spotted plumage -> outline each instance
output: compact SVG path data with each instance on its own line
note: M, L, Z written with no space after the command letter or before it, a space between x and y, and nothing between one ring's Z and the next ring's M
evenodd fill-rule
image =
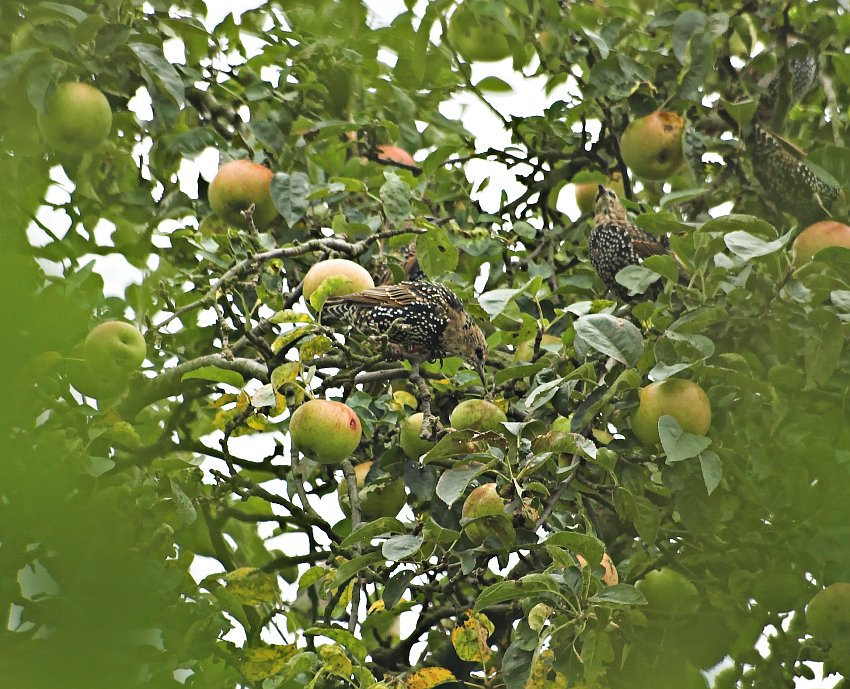
M480 328L465 310L462 302L452 291L442 285L423 280L402 282L395 285L383 285L356 293L327 299L322 309L322 322L330 324L342 322L367 335L386 335L390 343L399 346L406 357L416 359L441 359L450 355L460 355L474 367L483 381L487 349L486 341Z
M788 75L787 84L788 108L802 100L817 84L818 66L816 59L811 55L807 54L802 57L790 59L788 63ZM769 113L773 111L777 101L781 80L779 75L775 75L768 84L766 93L762 98L760 107Z
M756 123L746 145L751 151L754 174L767 193L770 201L778 208L796 217L802 225L827 218L831 213L832 208L842 195L841 190L818 178L805 163L805 153L788 142L774 135Z
M653 255L672 255L667 246L632 223L628 218L626 210L615 192L600 185L596 198L594 226L589 238L589 256L592 265L608 289L621 298L627 298L627 290L615 280L617 273L627 266L640 264L644 258ZM684 284L688 283L690 278L680 265L679 281Z

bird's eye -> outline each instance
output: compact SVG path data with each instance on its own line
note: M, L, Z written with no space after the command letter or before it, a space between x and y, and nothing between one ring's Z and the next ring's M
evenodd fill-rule
M483 348L479 347L475 350L476 357L479 359L483 359L484 355L484 353Z

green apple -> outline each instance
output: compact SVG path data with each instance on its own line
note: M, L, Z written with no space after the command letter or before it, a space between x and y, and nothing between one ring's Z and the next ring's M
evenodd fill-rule
M582 213L588 213L594 210L599 183L595 182L581 182L575 184L575 198L578 209ZM621 199L625 197L625 192L622 177L619 172L614 172L603 185L614 191Z
M452 411L449 419L451 427L456 430L497 431L503 430L501 423L507 420L505 413L497 406L489 401L477 399L470 399L459 403Z
M647 600L648 607L650 611L671 616L685 616L693 614L698 608L700 601L697 589L687 577L679 572L668 568L649 571L644 578L635 584Z
M518 361L525 362L530 362L533 357L534 338L522 342L516 347L515 357ZM541 345L559 344L562 342L561 338L553 335L543 334L541 338Z
M410 459L416 460L435 446L435 442L422 439L420 434L424 416L422 412L418 412L402 420L400 424L399 444L405 455Z
M343 403L320 399L313 399L304 403L294 411L290 420L289 430L293 447L311 459L324 464L336 464L350 456L360 443L362 431L360 420L352 408Z
M107 321L96 326L89 332L84 345L84 356L86 364L91 371L109 378L126 379L130 373L140 368L146 357L147 350L145 340L141 332L132 324L122 321Z
M364 521L372 521L382 517L395 517L407 501L404 482L401 478L394 478L364 492L366 478L373 464L372 460L358 464L354 468L360 501L361 514ZM340 483L338 489L338 498L342 511L346 516L350 516L350 503L347 482L344 478Z
M668 178L680 168L683 162L682 140L684 129L684 120L676 113L659 110L631 122L627 127L620 139L620 151L624 162L640 177L651 180L660 180Z
M503 498L498 494L495 483L487 483L474 488L465 500L462 509L462 518L472 520L464 525L464 532L471 543L477 546L483 544L488 535L492 535L498 522L505 519L504 509L506 504Z
M270 185L274 173L268 168L248 160L233 160L222 165L209 187L208 198L212 210L221 218L235 227L246 228L246 222L242 212L248 209L251 205L255 206L253 218L255 226L259 229L265 229L279 214L271 198Z
M59 84L46 103L45 111L37 114L37 125L43 137L48 144L60 152L77 155L97 148L110 134L112 123L112 111L108 101L102 92L93 86L77 82L65 82Z
M806 607L806 618L808 629L816 639L828 642L835 642L850 639L850 583L844 582L838 582L828 586L813 596Z
M505 27L494 17L487 15L479 15L461 4L450 17L448 28L448 38L461 56L468 61L496 61L506 58L512 53L505 35Z
M661 416L668 415L675 418L684 431L698 435L704 435L711 424L711 409L708 397L699 385L687 380L671 378L661 382L653 383L639 390L639 405L632 418L632 428L636 436L644 446L651 448L656 446L660 441L658 430L658 421Z

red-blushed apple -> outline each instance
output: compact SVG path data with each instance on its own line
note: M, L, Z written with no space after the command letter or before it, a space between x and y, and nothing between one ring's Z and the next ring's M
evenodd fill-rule
M110 378L126 379L129 374L140 367L145 359L147 350L143 335L134 325L121 321L108 321L95 326L89 333L84 344L84 357L87 365L91 372Z
M453 13L450 18L448 28L448 39L462 57L468 61L496 61L506 58L512 53L505 35L505 27L494 17L474 12L461 4Z
M682 139L684 130L684 121L677 113L659 110L631 122L623 133L620 140L620 151L624 162L640 177L651 180L665 179L677 171L683 163Z
M364 521L372 521L382 517L395 517L407 501L404 482L401 478L394 478L375 487L364 491L366 478L373 464L372 460L358 464L354 468L360 502L361 515ZM350 516L350 500L347 481L343 478L338 487L338 499L343 512L346 516Z
M581 213L589 213L595 208L595 200L599 184L598 182L580 182L575 184L575 198L577 206ZM615 171L604 184L605 187L614 191L620 198L624 198L625 194L624 186L621 174Z
M700 600L698 592L693 583L683 574L677 571L664 567L647 573L644 578L634 584L646 598L649 611L669 616L685 616L693 614L698 608Z
M112 111L108 101L100 90L88 84L77 82L64 82L59 85L47 100L44 113L39 112L37 116L37 125L45 141L56 150L65 153L78 155L95 149L105 140L111 131L112 121Z
M208 192L208 200L213 211L224 220L234 226L246 229L247 224L242 212L248 209L251 205L255 206L253 217L255 226L260 230L266 227L279 215L270 195L270 185L274 172L265 166L246 160L233 160L222 165L210 185Z
M462 519L476 520L465 524L464 531L469 541L476 546L482 545L489 534L493 535L495 526L499 518L504 519L505 500L497 493L496 483L485 483L472 490L465 500L462 509Z
M604 571L602 578L603 582L609 586L613 586L619 583L619 575L613 562L608 553L603 553L600 563ZM576 556L580 569L583 569L587 564L587 560L578 553Z
M320 399L313 399L304 403L294 411L290 420L289 430L293 447L309 458L324 464L338 463L350 456L360 443L362 430L360 421L353 409L344 403Z
M435 446L435 442L422 439L420 433L424 416L422 412L418 412L402 420L400 424L399 445L404 453L409 459L416 460Z
M844 582L838 582L828 586L813 596L806 607L806 620L809 631L816 639L828 642L832 642L850 639L850 583Z
M639 405L632 417L632 428L636 436L644 446L651 448L656 446L660 441L658 429L658 421L661 416L668 415L675 418L684 431L698 435L704 435L711 424L711 407L707 395L699 385L691 381L672 378L651 384L639 390Z
M364 290L375 286L371 274L364 268L355 262L345 259L328 259L317 263L310 267L304 279L303 286L303 296L308 300L321 286L329 278L340 278L333 281L331 291L325 296L341 296Z
M497 406L489 401L478 399L471 399L460 402L452 411L449 419L451 427L456 430L497 431L503 430L501 423L507 420L505 413Z
M392 145L379 145L377 148L377 154L378 160L382 160L394 162L405 166L416 167L417 163L408 151L398 146Z
M850 226L834 221L827 220L814 223L803 230L795 239L792 245L795 265L799 266L809 261L821 250L828 247L837 247L850 248Z

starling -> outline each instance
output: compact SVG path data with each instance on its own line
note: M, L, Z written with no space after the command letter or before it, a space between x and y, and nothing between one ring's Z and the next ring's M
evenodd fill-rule
M328 323L347 322L357 330L368 335L387 335L389 342L400 347L405 357L417 360L440 360L451 355L460 355L474 367L484 383L484 365L488 351L486 341L480 328L465 310L461 301L452 291L441 285L424 281L403 281L395 285L383 285L343 296L329 298L321 309L322 321Z
M805 162L805 153L788 142L774 135L756 123L746 145L751 149L754 174L772 202L780 209L796 217L801 224L807 224L829 217L833 206L843 194L840 189L818 178Z
M818 70L817 62L812 55L808 54L800 58L791 58L788 62L787 103L786 107L789 108L803 99L815 86L817 82ZM780 75L775 75L769 83L759 106L760 116L769 116L773 111L778 101L780 82Z
M627 266L640 264L644 258L653 255L673 255L667 246L629 221L625 208L615 192L599 184L595 205L594 227L589 238L589 256L592 265L608 289L621 298L626 299L628 295L624 287L614 279L618 272ZM680 264L679 269L679 283L688 284L690 278Z

